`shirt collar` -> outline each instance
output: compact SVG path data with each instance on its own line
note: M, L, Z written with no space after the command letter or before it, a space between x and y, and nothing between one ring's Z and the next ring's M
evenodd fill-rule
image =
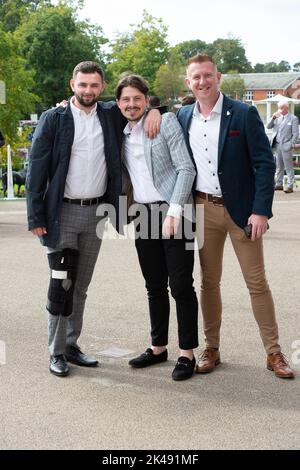
M218 114L221 115L222 111L224 95L220 92L219 91L219 96L217 101L212 110L210 114L210 117L214 112L214 114ZM194 109L193 116L199 117L203 119L204 119L199 108L199 103L197 102L196 101Z
M123 132L128 138L134 131L135 135L136 133L140 133L142 131L142 127L144 119L145 114L138 122L134 127L131 127L129 123L129 121L123 131Z
M84 112L84 111L80 109L76 106L75 107L74 101L73 103L75 97L72 97L70 101L70 105L71 107L72 113L76 113L79 116L88 116L86 115L92 116L96 113L97 107L97 103L95 103L95 104L91 110L88 114Z

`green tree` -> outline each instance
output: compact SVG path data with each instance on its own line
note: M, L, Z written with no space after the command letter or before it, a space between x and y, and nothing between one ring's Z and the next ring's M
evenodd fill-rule
M50 0L0 0L0 27L5 31L14 31L20 24L27 15L33 11L36 11L40 5L46 4L50 4Z
M291 68L290 64L286 61L283 60L278 63L278 72L288 72L292 69Z
M289 63L283 60L278 63L274 62L268 62L263 64L257 63L253 68L255 72L270 73L282 72L286 72L290 71L291 67Z
M208 45L203 41L199 39L195 39L197 40L191 40L182 42L173 47L174 53L178 53L182 56L183 60L182 60L185 65L186 61L190 58L198 54L199 53L204 54L202 53L207 53L208 49Z
M293 67L293 71L296 72L300 72L300 62L298 62L294 64Z
M239 75L236 71L232 71L232 72L228 74L228 76L222 79L220 90L228 96L234 99L241 99L245 93L246 89L245 83L244 81Z
M110 75L111 82L108 90L112 91L122 73L129 71L142 75L149 83L152 89L156 74L160 66L165 63L167 59L169 46L167 42L167 27L163 24L162 19L153 17L144 10L141 23L136 26L132 26L133 30L132 32L120 35L112 46L110 57L110 62L107 67L108 72Z
M23 119L29 113L33 112L38 101L38 97L31 91L34 87L33 72L26 68L24 59L17 55L17 44L12 34L0 30L0 80L4 80L6 87L6 105L0 105L0 118L1 128L6 137L6 143L11 143L18 138L17 129L19 120Z
M245 50L239 38L228 37L230 38L224 39L220 38L216 40L208 46L208 52L213 57L216 62L218 69L223 73L227 73L231 70L236 70L241 73L248 72L252 70L250 62L247 60Z
M71 6L61 3L56 6L45 6L37 12L31 13L16 31L20 46L20 50L26 60L28 67L35 70L36 87L35 91L41 98L42 109L52 106L70 94L69 82L74 66L78 63L85 60L93 60L102 63L101 47L106 41L102 34L102 29L91 24L87 21L82 22L78 21L76 13Z
M182 66L182 60L181 55L177 53L173 50L169 57L167 64L161 65L156 74L153 89L156 95L158 95L161 99L167 103L175 102L177 100L180 93L184 88L184 66Z
M264 71L264 64L260 63L256 63L254 67L253 66L253 71L256 73L263 73Z
M274 62L268 62L264 64L264 72L269 73L276 72L278 71L278 67L276 63Z

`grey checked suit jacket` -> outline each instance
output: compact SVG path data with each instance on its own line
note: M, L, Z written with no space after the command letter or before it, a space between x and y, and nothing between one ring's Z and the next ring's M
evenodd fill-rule
M176 117L173 113L166 113L162 115L161 127L159 134L153 139L148 138L144 132L144 150L146 162L155 187L168 204L173 203L181 205L183 208L185 203L192 203L192 197L191 193L196 173L194 165L189 155L181 127ZM125 170L127 182L126 194L130 194L129 176Z
M290 113L288 113L285 118L285 121L282 128L280 129L280 133L279 140L281 145L283 150L287 152L291 150L292 146L294 145L298 138L299 134L299 122L298 118L294 115ZM276 119L271 119L267 125L267 129L273 129L273 132L271 144L273 147L274 139L278 140L276 137L278 133L280 125L280 121L281 117Z

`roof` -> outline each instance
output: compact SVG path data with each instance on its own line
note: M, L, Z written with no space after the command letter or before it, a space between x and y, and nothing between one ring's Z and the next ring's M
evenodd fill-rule
M293 99L289 97L284 96L280 94L277 94L277 95L271 98L269 98L261 100L255 100L252 102L257 103L266 103L268 102L275 103L273 102L277 103L281 101L285 101L289 103L298 104L300 104L300 100L298 99Z
M300 72L280 72L278 73L240 73L239 76L244 80L246 88L250 90L263 89L271 90L278 89L286 89L295 81L300 78ZM230 75L224 74L223 79L231 77Z

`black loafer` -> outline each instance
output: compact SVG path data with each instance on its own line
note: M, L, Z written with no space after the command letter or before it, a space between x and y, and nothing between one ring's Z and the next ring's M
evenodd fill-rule
M50 357L50 364L49 369L51 373L57 376L63 377L68 375L69 373L69 368L64 355L53 355L51 356Z
M191 360L186 357L182 356L178 358L176 365L172 373L172 379L177 381L181 380L185 380L191 378L194 372L196 361L194 355L192 360Z
M68 346L67 349L66 354L66 358L68 362L81 366L86 367L95 367L99 364L96 358L92 356L89 356L83 353L79 348L72 346Z
M141 368L146 367L167 361L168 355L168 354L167 350L165 350L161 353L157 355L154 354L152 349L148 348L146 351L139 356L130 360L129 365L135 368Z

